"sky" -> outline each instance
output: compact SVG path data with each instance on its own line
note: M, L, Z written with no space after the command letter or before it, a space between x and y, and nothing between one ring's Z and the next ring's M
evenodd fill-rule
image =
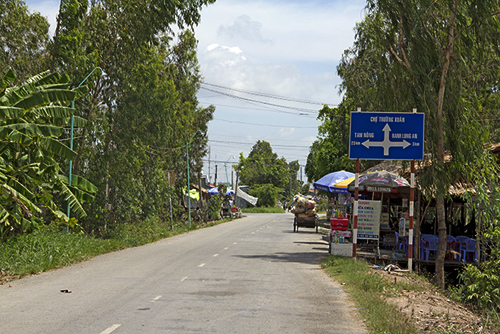
M264 1L248 0L219 0L201 10L201 22L195 29L195 35L198 40L198 58L204 82L198 94L199 103L203 106L215 105L216 109L208 131L210 154L204 160L204 173L210 176L210 182L214 181L215 165L218 165L217 182L231 181L232 164L236 163L241 152L246 158L258 139L270 142L273 151L288 162L298 160L302 168L302 180L307 181L304 170L310 146L317 137L320 123L315 117L324 104L334 107L341 101L338 86L341 82L336 72L336 67L345 49L353 45L355 24L363 19L365 0L268 0ZM27 4L31 11L38 11L49 20L52 35L60 0L27 0Z

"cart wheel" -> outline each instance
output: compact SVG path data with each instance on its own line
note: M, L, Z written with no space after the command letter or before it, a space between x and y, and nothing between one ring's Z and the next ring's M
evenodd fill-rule
M297 218L294 218L294 232L298 231L297 230Z
M328 254L331 254L331 240L329 240L329 243Z
M318 222L316 219L316 233L318 233L319 225L318 227Z

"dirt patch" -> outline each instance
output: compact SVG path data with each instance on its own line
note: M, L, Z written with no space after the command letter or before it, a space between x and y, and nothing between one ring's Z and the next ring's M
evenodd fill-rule
M408 276L403 272L392 272L377 270L373 270L373 272L382 276L392 282L404 282L413 285L417 284L423 287L423 291L405 290L400 291L397 296L391 297L382 297L389 303L394 305L394 309L406 315L420 331L432 333L500 333L499 331L488 327L484 328L483 319L476 313L462 304L449 299L444 296L432 285L423 281Z
M0 285L2 285L9 282L20 278L20 276L19 275L13 276L4 274L0 272Z

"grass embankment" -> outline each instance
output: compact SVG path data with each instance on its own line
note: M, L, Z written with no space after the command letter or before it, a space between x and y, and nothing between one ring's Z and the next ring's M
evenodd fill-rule
M62 267L90 259L94 256L126 248L138 246L153 242L192 230L203 227L211 226L231 220L230 217L222 220L211 222L207 225L197 226L193 221L191 229L184 225L176 225L172 231L169 224L161 223L156 219L149 219L143 222L134 224L125 224L118 227L106 236L90 236L82 234L70 233L53 228L46 228L29 234L11 238L4 242L0 242L0 285L10 280L27 275Z
M378 275L371 273L369 266L366 262L349 258L330 256L323 261L323 266L328 274L340 283L344 285L355 303L361 318L366 320L367 327L371 333L419 333L418 329L411 324L406 316L394 310L394 306L383 300L382 296L393 296L403 289L410 290L418 290L423 288L419 286L411 285L401 282L392 283Z
M240 210L244 213L285 213L285 212L282 207L276 206L274 207L262 207L244 208Z

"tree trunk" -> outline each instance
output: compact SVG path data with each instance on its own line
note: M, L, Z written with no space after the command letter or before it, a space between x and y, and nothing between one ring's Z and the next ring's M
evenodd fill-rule
M438 168L444 168L444 136L442 120L443 122L443 105L444 101L446 77L448 72L454 45L455 37L455 23L459 0L455 0L453 9L451 11L448 23L449 30L448 37L448 42L445 50L444 51L444 61L441 76L436 110L437 118L437 129L438 133L436 162ZM444 262L446 250L446 225L444 205L444 196L442 189L438 189L436 201L436 210L438 225L438 230L439 242L435 265L436 281L437 285L444 290L445 287L444 266Z

